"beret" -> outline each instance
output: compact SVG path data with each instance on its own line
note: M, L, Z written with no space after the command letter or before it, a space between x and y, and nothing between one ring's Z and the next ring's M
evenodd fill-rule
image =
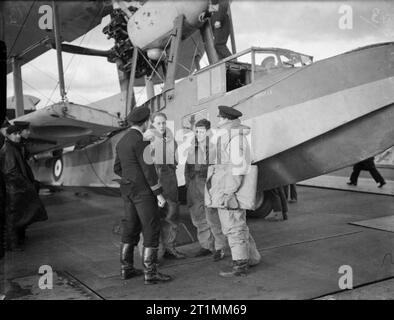
M137 107L132 110L127 119L129 121L135 123L142 122L148 120L148 119L150 115L150 109L147 107Z
M30 122L24 121L14 121L13 124L22 130L29 128L30 124Z
M20 132L21 129L19 129L21 128L15 125L11 125L6 129L6 133L9 135L17 132Z
M242 113L239 111L233 108L226 106L220 106L218 107L219 111L219 116L225 118L232 120L236 119L242 116Z
M211 128L211 122L206 119L202 119L200 120L195 123L195 127L197 128L198 127L205 127L207 131L208 130Z

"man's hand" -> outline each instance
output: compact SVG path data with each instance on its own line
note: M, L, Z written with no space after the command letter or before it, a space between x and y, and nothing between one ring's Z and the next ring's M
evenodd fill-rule
M198 22L202 22L201 23L205 21L207 17L207 16L206 12L202 12L199 16L198 20L200 21Z
M221 28L221 24L220 21L215 21L214 26L215 29L217 29Z
M158 202L158 206L161 208L163 208L165 206L166 202L166 201L162 194L159 194L157 197Z

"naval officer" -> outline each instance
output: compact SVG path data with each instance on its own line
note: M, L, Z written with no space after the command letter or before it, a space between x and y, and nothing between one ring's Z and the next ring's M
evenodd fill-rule
M145 284L150 284L172 280L170 276L159 273L157 269L158 261L158 251L160 231L160 221L158 205L163 208L166 202L162 194L162 190L149 150L149 141L144 141L143 134L147 130L150 113L150 110L145 107L138 107L133 110L128 119L132 125L128 132L121 138L116 147L116 158L114 166L114 172L122 178L120 182L120 189L125 206L125 214L122 222L121 253L121 275L124 280L142 274L141 270L135 269L133 263L134 247L139 243L139 236L142 230L144 240L143 247L143 263Z

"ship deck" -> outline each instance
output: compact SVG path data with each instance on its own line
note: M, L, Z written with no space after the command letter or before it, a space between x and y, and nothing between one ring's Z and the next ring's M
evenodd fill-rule
M392 170L381 170L388 182L385 195L355 189L349 191L345 183L349 170L343 170L331 176L341 179L335 189L312 186L297 186L298 202L289 204L289 221L272 221L261 219L249 219L249 225L263 259L258 266L251 268L248 276L235 279L224 279L218 276L219 270L230 263L229 253L221 262L213 262L211 257L197 258L192 257L199 247L197 243L191 241L195 236L195 230L190 221L186 208L182 205L182 221L184 225L180 234L180 242L184 244L178 249L191 257L184 260L163 260L160 270L173 276L174 281L164 284L145 286L141 277L124 281L119 278L119 236L117 228L123 209L121 198L111 195L67 190L43 197L49 214L49 221L32 226L28 231L28 238L24 252L7 253L2 265L4 278L1 284L6 299L212 299L359 299L363 298L394 299L394 233L389 227L394 225L394 199L389 188L393 181ZM52 290L41 290L38 286L40 276L37 272L42 264L51 266L55 276ZM353 271L353 290L342 291L337 284L342 275L338 271L342 265L351 266ZM386 230L356 225L351 223L384 217L388 222ZM364 172L360 178L359 189L372 188L370 179ZM140 259L136 257L136 264L141 265Z

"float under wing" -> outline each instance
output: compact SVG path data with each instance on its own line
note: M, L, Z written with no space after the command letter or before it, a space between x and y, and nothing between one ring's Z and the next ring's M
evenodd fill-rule
M60 102L17 118L12 121L30 121L31 131L29 150L30 154L36 154L48 151L58 150L66 147L90 144L95 141L111 132L119 129L119 118L116 116L104 111L81 105L65 102Z

